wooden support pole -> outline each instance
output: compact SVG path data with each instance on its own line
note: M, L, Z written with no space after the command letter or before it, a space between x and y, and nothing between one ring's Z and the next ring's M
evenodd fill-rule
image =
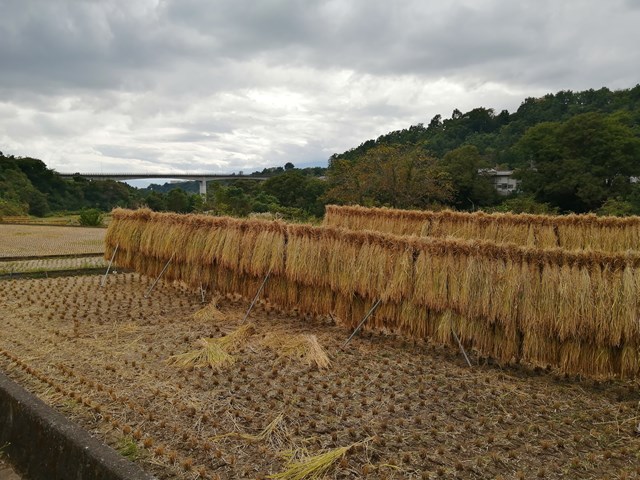
M452 327L451 332L452 332L467 363L469 367L472 367L472 365L461 342L458 336Z
M342 347L343 348L345 347L358 332L362 326L363 326L366 321L373 313L377 308L381 302L380 298L374 304L369 311L362 320L351 335L346 341Z
M266 275L262 283L252 301L241 323L242 324L246 321L252 309L256 302L266 283L270 275L271 271L271 268Z
M166 270L171 262L175 254L176 253L174 253L164 267L160 273L151 286L144 295L144 298L147 298L150 293Z
M106 282L107 277L110 270L115 257L117 251L119 247L119 244L117 244L112 255L105 274L101 282L101 287L104 287Z

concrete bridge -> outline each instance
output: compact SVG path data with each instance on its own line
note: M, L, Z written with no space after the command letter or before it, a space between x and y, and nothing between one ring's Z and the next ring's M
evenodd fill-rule
M151 178L160 178L199 181L200 194L206 195L207 189L206 185L208 181L237 180L238 179L259 180L265 180L269 177L254 176L239 174L218 174L196 173L192 174L186 173L181 174L176 173L101 173L58 173L62 178L69 179L78 176L91 180L115 180L120 181L127 180Z

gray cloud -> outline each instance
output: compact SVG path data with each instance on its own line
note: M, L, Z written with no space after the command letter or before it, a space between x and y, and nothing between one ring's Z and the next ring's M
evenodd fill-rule
M106 172L136 167L144 168L234 171L287 163L323 162L332 154L389 131L427 120L439 112L447 117L454 108L469 109L478 106L515 109L523 98L561 89L626 88L638 82L637 74L640 13L638 0L592 0L517 2L504 0L402 1L365 0L308 2L303 0L137 0L0 0L0 151L41 157L56 169L86 170L99 163Z

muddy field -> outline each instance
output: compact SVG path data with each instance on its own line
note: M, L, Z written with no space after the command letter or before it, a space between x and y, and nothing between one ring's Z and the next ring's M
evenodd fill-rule
M0 258L27 257L36 257L52 255L69 255L93 253L102 253L104 249L104 239L107 229L99 228L92 228L56 226L16 225L0 224Z
M218 368L184 368L168 363L169 357L194 350L198 338L217 338L237 331L249 301L240 299L222 299L219 304L221 320L196 320L191 316L202 307L201 293L160 282L148 299L143 297L152 280L133 274L116 274L100 289L100 276L0 281L0 369L160 478L263 478L287 470L290 459L303 461L314 455L356 444L328 470L327 478L546 478L621 479L640 478L640 437L634 433L640 418L638 382L622 381L602 383L559 377L550 372L476 364L470 369L458 351L366 333L340 349L350 332L334 326L330 318L305 319L261 305L248 320L254 330L233 353L233 364ZM332 361L325 370L267 347L263 339L272 334L313 333Z

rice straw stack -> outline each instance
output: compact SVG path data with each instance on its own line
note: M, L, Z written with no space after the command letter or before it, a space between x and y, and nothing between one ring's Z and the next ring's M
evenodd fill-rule
M472 221L453 212L432 212L428 227L434 231L447 222L466 235L491 235L493 240L463 240L456 238L404 236L323 226L293 225L276 222L119 210L115 210L106 239L106 258L119 246L114 264L156 277L169 262L164 279L183 281L197 289L202 284L223 294L237 294L251 299L267 273L272 272L263 294L271 303L287 311L317 315L332 315L340 324L353 329L377 300L382 302L365 327L456 346L451 332L455 332L466 346L480 354L506 362L519 361L592 376L637 376L640 372L640 333L638 295L640 288L640 254L632 251L614 252L544 248L501 243L500 229L490 222ZM544 237L563 238L586 244L585 225L597 232L610 231L613 224L626 235L619 245L634 237L630 229L608 221L601 225L584 216L577 220L545 230L523 230L521 240ZM412 223L416 214L407 214Z
M559 247L570 250L598 250L610 252L622 252L628 250L637 250L640 246L640 217L599 217L593 214L560 216L521 214L472 212L400 210L385 208L368 208L356 206L342 206L328 205L326 209L324 225L355 230L369 230L400 235L416 235L428 237L488 240L498 243L513 243L518 245L545 248Z

